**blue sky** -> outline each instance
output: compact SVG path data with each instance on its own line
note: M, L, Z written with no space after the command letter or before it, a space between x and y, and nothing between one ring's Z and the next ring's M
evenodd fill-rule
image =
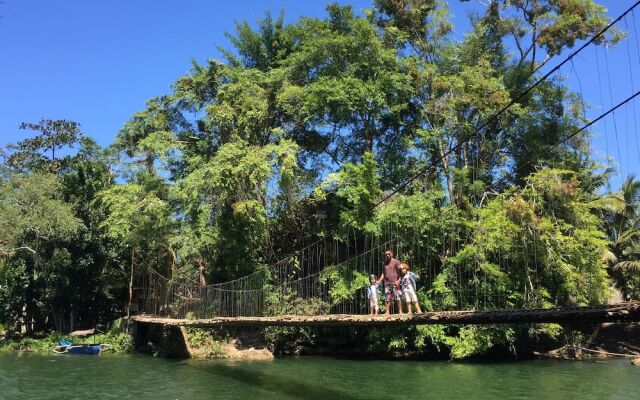
M263 16L266 9L276 14L284 9L287 20L292 21L301 16L324 16L327 1L270 0L266 1L248 0L232 2L196 0L170 1L166 0L144 1L119 0L101 1L73 0L60 1L40 0L4 0L0 8L0 146L23 138L26 133L17 129L21 121L37 122L40 118L69 119L80 122L85 133L97 139L102 146L110 144L118 131L133 113L143 108L148 98L168 93L170 84L190 69L192 59L221 58L215 46L229 47L224 31L234 31L234 20L255 21ZM562 71L576 91L581 88L592 109L589 114L594 116L631 94L631 79L637 91L640 87L640 56L633 30L634 20L640 30L640 6L628 19L626 24L632 31L630 36L631 66L625 43L607 52L609 75L605 70L603 49L599 50L601 80L597 78L595 50L589 49ZM639 98L635 107L627 108L595 127L594 148L602 157L608 148L609 154L617 159L620 154L622 172L640 174L638 138L634 125L634 108L640 120ZM472 9L483 9L480 1L462 2L450 1L456 31L455 37L460 39L468 27L466 14ZM631 5L636 0L609 0L600 2L609 9L609 15L616 16ZM352 4L357 12L371 6L371 0L338 1Z

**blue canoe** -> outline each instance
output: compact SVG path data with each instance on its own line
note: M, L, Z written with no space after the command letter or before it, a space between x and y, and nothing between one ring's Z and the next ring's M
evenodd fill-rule
M58 349L57 347L55 351L58 353L83 354L94 355L98 354L102 348L102 344L75 344L65 339L60 339Z

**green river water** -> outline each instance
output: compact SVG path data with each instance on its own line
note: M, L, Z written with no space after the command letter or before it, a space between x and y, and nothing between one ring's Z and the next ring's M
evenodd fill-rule
M148 356L117 356L113 355L85 356L0 353L0 399L155 399L253 399L465 399L640 399L640 368L631 366L629 360L616 360L601 362L526 361L505 363L457 363L441 362L349 360L317 357L283 358L268 362L241 362L156 359Z

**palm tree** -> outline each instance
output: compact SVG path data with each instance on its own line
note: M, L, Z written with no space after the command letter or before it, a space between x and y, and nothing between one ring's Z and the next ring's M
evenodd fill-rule
M611 241L610 250L606 258L610 266L610 274L615 280L618 287L627 295L638 292L640 288L636 288L633 282L640 283L640 180L631 175L624 180L619 192L603 196L598 200L603 205L607 205L607 210L604 214L606 225L607 233Z

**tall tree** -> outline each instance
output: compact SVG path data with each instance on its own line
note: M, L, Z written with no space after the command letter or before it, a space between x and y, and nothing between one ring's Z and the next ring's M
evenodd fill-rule
M4 306L0 312L0 319L14 326L24 325L29 333L36 326L43 327L45 318L58 295L56 281L68 272L69 263L63 260L65 251L57 249L56 244L74 238L81 226L81 222L74 215L72 207L62 200L62 186L59 178L53 174L37 173L28 175L16 174L11 176L5 181L0 183L0 282L0 297Z
M407 78L407 68L398 57L395 46L387 44L380 36L376 27L368 19L355 16L350 6L343 7L333 4L328 7L329 18L325 20L303 19L296 29L300 40L291 55L282 63L291 73L278 101L293 121L291 134L296 138L303 138L309 135L325 146L323 150L331 163L339 165L346 161L360 161L366 152L384 153L386 148L382 145L384 141L400 140L396 137L401 131L393 129L399 127L410 102L412 93L411 83Z
M78 122L66 120L59 120L43 119L37 123L28 123L24 122L20 125L20 129L35 131L40 133L34 137L25 139L15 144L7 146L10 152L6 161L7 165L19 171L37 170L57 173L69 163L70 154L60 154L61 150L72 147L77 144L82 136Z

